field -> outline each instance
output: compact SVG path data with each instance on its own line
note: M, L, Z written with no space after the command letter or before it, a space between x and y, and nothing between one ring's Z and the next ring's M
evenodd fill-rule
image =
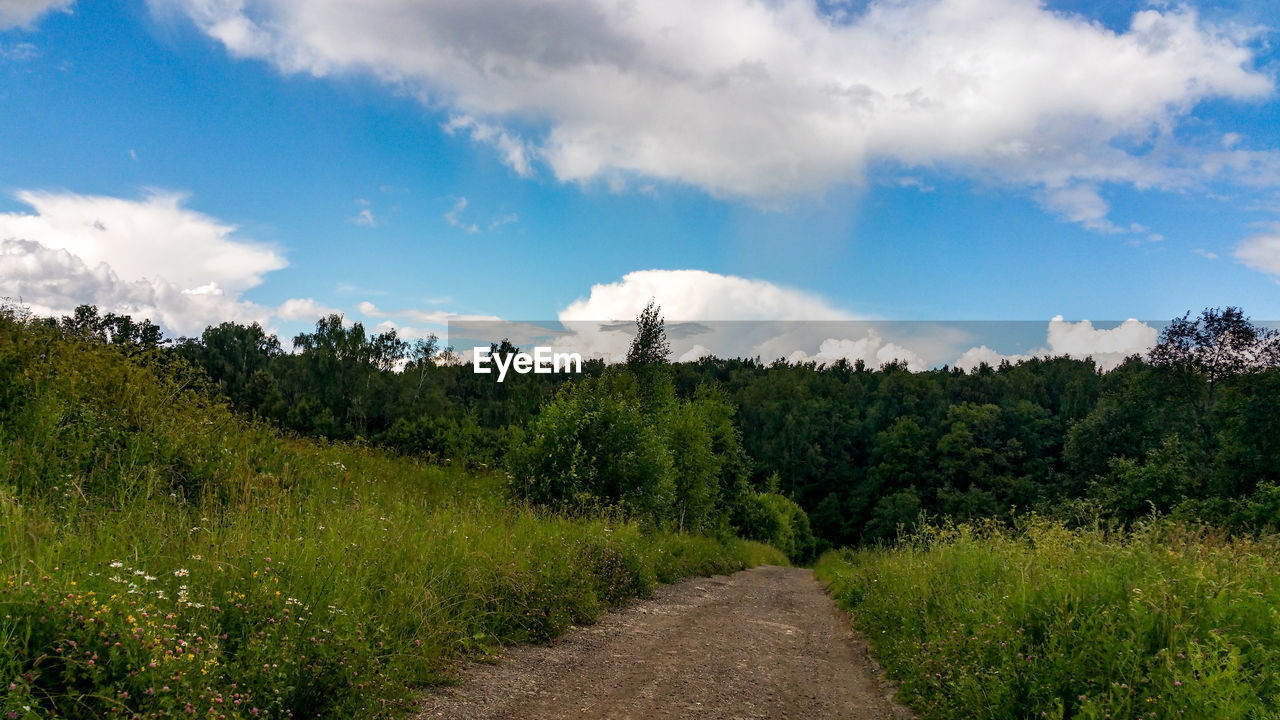
M1280 708L1280 538L1226 539L1213 532L1156 521L1125 535L1065 530L1061 525L1033 519L1017 532L969 526L929 530L891 550L832 551L821 559L816 570L867 637L888 673L900 681L901 696L925 718L1085 718L1092 719L1223 718L1277 718Z
M7 684L0 715L9 718L60 717L368 717L400 714L413 707L416 686L449 681L461 660L491 652L501 644L544 640L676 578L786 560L771 547L741 541L658 531L608 517L572 517L539 512L510 501L503 472L426 464L357 445L331 445L286 437L234 416L179 368L159 367L162 356L126 358L117 348L61 340L52 332L0 318L0 596L0 672Z

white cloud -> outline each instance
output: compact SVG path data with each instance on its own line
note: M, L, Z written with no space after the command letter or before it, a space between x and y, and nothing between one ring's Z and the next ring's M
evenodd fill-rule
M1095 329L1090 321L1086 320L1074 323L1065 321L1058 315L1050 322L1048 330L1048 344L1051 355L1067 355L1078 358L1093 357L1101 367L1113 367L1132 354L1144 354L1156 346L1159 334L1156 329L1135 319L1129 319L1114 328L1106 330Z
M443 217L449 225L460 229L469 234L477 234L480 228L474 223L468 223L463 220L461 216L468 205L468 201L466 197L461 197L455 203L449 211L443 214Z
M633 320L652 297L659 304L665 317L670 320L839 320L856 319L851 313L835 308L816 295L784 287L765 281L718 274L700 270L645 270L628 273L619 282L593 285L588 297L576 300L558 314L561 321L604 321Z
M299 321L313 321L334 314L341 314L341 311L318 302L312 298L293 298L287 300L276 308L273 314L282 320Z
M531 162L531 157L535 152L518 137L497 126L481 122L469 116L463 115L454 117L442 127L450 135L464 131L473 142L490 145L498 151L504 163L510 167L521 177L530 177L533 173Z
M362 208L357 215L352 217L348 218L348 222L365 227L373 228L378 226L378 221L371 209L369 201L363 198L358 198L355 203Z
M983 363L995 367L1005 360L1014 363L1034 357L1056 357L1065 355L1077 359L1092 358L1100 369L1107 370L1115 368L1131 355L1144 355L1157 345L1159 333L1156 329L1135 319L1129 319L1112 329L1096 329L1091 321L1069 322L1058 316L1051 320L1047 328L1046 347L1023 354L1003 355L984 345L968 349L952 365L969 371Z
M1121 229L1108 220L1109 205L1101 196L1096 186L1089 184L1076 184L1071 186L1048 189L1045 195L1045 205L1051 210L1071 221L1082 224L1086 228L1107 233L1121 233Z
M677 362L692 362L714 355L712 350L700 344L696 344L691 348L682 354L677 358Z
M185 290L160 278L123 279L106 263L88 264L80 257L65 249L48 247L36 241L9 238L0 240L0 295L20 301L39 316L55 316L68 314L79 304L94 304L103 312L113 312L153 320L169 334L196 335L208 325L228 320L266 324L272 314L267 309L225 293L214 285Z
M1198 248L1193 250L1194 253L1203 257L1210 260L1215 260L1219 258L1218 254L1214 252L1208 251L1202 248Z
M357 307L360 312L367 317L381 319L407 319L415 322L424 323L440 326L457 320L486 322L493 321L501 321L497 316L468 314L437 310L403 309L392 311L385 311L368 301L362 301Z
M377 227L378 221L370 209L366 208L360 211L356 216L349 218L349 222L365 227Z
M1029 359L1034 355L1010 354L1002 354L985 345L981 345L969 349L956 360L952 365L967 371L971 371L983 364L993 367L998 367L1003 361L1014 363Z
M1234 251L1234 256L1248 267L1267 273L1280 276L1280 227L1274 232L1262 234L1250 237L1241 242Z
M68 10L75 0L0 0L0 30L15 27L28 27L46 13L57 10Z
M514 213L509 213L495 217L489 224L489 230L492 231L497 230L506 225L516 223L519 219L518 214Z
M153 6L179 9L236 56L266 59L285 72L323 76L362 71L453 114L444 129L492 146L519 175L533 174L533 162L544 162L561 181L585 181L638 175L697 186L715 194L756 198L765 202L860 180L869 161L886 160L902 167L947 167L979 178L1039 189L1050 208L1093 228L1111 230L1098 186L1110 183L1181 188L1220 173L1275 172L1275 154L1237 150L1234 142L1215 146L1213 158L1182 144L1175 131L1199 101L1213 97L1256 99L1273 94L1272 80L1254 68L1248 33L1211 27L1186 7L1141 10L1119 34L1085 17L1050 10L1036 0L873 0L860 11L827 12L809 0L734 0L676 1L567 0L513 4L496 0L454 2L315 0L151 0Z
M28 191L17 195L33 212L0 213L0 240L4 240L5 265L0 274L0 294L19 298L41 314L63 314L82 303L97 304L101 309L151 318L171 333L194 334L209 324L228 320L265 322L272 311L240 299L243 292L262 283L265 275L288 264L275 250L237 235L235 227L184 207L181 195L155 193L140 200Z
M830 366L841 359L855 365L859 360L869 368L877 369L890 362L904 362L909 370L916 372L925 370L928 366L920 356L911 350L892 342L888 342L874 329L869 329L865 336L855 339L846 338L842 339L830 338L823 340L816 355L810 355L801 350L794 351L787 358L789 362L797 363L814 361L821 366Z
M226 292L237 293L260 284L265 274L288 265L283 257L269 246L236 237L236 227L184 207L185 196L171 193L154 193L139 200L22 190L16 197L34 210L30 213L0 213L0 236L36 240L46 247L66 250L84 260L90 267L106 261L122 279L162 278L184 290L193 290L214 283Z

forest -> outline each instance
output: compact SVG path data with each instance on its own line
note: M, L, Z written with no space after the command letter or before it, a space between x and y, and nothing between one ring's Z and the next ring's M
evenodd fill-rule
M1229 307L1176 318L1163 330L1157 348L1104 373L1089 359L1046 357L965 372L952 367L914 373L897 363L874 369L841 361L828 366L711 358L671 365L661 356L647 364L664 366L660 401L638 404L642 416L655 407L699 409L718 418L706 430L718 436L719 494L766 493L795 502L807 513L818 543L814 548L883 543L929 519L1011 518L1031 510L1072 521L1103 521L1125 526L1151 513L1205 520L1229 528L1260 530L1280 523L1280 343L1276 333L1252 322L1240 308ZM454 462L529 464L529 427L548 425L564 408L623 391L602 362L588 362L582 387L563 388L565 375L515 375L501 385L454 362L435 339L406 343L391 332L368 335L362 325L331 316L294 338L292 354L258 326L225 323L164 347L198 368L236 410L300 435L369 442L406 454ZM69 332L89 333L106 341L157 345L155 329L117 330L88 307L62 323ZM664 419L668 444L686 435ZM515 352L511 344L495 338L494 352ZM648 322L660 331L662 320L650 306ZM621 499L616 489L603 495L606 505Z

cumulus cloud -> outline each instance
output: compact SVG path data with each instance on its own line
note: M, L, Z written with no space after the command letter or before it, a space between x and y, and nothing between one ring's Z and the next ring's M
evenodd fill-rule
M16 194L33 212L0 213L0 236L35 240L47 247L67 250L92 266L106 261L124 279L162 278L187 291L214 285L226 292L238 293L261 283L265 274L286 267L285 258L269 246L237 237L235 227L183 206L185 195L155 192L139 200L52 192L23 191Z
M1272 79L1254 68L1247 32L1212 27L1186 6L1137 11L1125 31L1116 33L1087 18L1049 9L1036 0L872 0L857 12L828 10L810 0L709 0L705 2L590 0L540 2L379 0L151 0L153 6L176 7L236 56L268 60L284 72L323 76L362 71L452 113L445 130L491 145L519 175L532 174L534 162L544 163L562 182L640 176L697 186L714 194L771 200L860 180L869 161L887 161L903 167L948 167L985 179L1037 189L1047 206L1091 227L1109 230L1098 185L1185 186L1217 173L1245 173L1276 164L1274 156L1215 142L1213 160L1185 146L1174 131L1205 98L1258 99L1273 93Z
M834 307L818 296L765 281L713 273L701 270L645 270L628 273L618 282L594 285L586 298L577 299L558 314L561 321L632 321L651 298L661 306L664 317L672 320L839 320L856 319L853 314Z
M984 345L969 349L952 364L957 367L970 371L983 363L995 366L1006 360L1014 363L1034 357L1050 356L1055 357L1064 355L1079 359L1090 358L1103 370L1113 369L1131 355L1144 355L1157 345L1159 333L1157 329L1135 319L1129 319L1112 329L1098 329L1088 320L1072 323L1056 315L1047 327L1046 347L1023 354L1002 354Z
M715 355L712 350L700 344L695 344L693 347L683 353L677 358L677 362L693 362L706 357L711 357Z
M23 191L16 196L31 208L30 212L0 213L0 239L4 240L4 263L0 273L0 294L20 299L43 315L67 313L80 303L97 304L102 310L149 317L171 332L191 335L211 323L229 320L266 322L272 311L240 299L243 291L261 284L266 274L286 266L285 258L272 248L238 236L235 227L183 206L182 195L155 193L139 200L60 193Z
M287 300L276 308L273 313L278 319L293 321L313 321L334 314L341 314L340 310L330 307L311 298L293 298Z
M821 366L829 366L841 360L854 364L860 361L870 368L875 369L892 362L904 362L908 369L914 372L922 371L928 368L926 362L915 352L893 342L888 342L874 329L869 329L865 336L855 339L845 338L841 339L829 338L822 342L816 354L810 355L802 350L793 351L787 358L791 363L814 362Z
M1248 267L1267 273L1280 276L1280 227L1273 232L1257 235L1246 239L1239 244L1234 252L1234 256Z
M57 10L68 10L75 0L0 0L0 30L15 27L28 27L46 13Z
M183 288L159 278L124 279L105 263L90 265L81 258L65 249L48 247L35 241L10 238L0 240L0 294L22 302L37 315L54 316L68 314L79 304L95 304L103 311L151 319L169 333L195 335L208 325L228 320L267 323L271 314L269 310L227 294L215 287Z

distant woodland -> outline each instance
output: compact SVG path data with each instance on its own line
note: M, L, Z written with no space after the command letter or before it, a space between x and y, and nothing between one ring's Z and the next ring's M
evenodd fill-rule
M668 364L662 318L652 305L641 314L629 361L616 367L587 361L583 375L511 375L501 384L458 363L433 339L410 342L329 316L293 339L293 353L258 325L220 324L196 337L167 341L153 324L83 306L71 316L43 321L64 336L110 345L149 363L181 368L184 376L240 413L298 435L374 444L438 462L502 466L517 496L563 509L617 510L681 529L730 530L778 543L776 524L792 524L792 556L810 555L826 546L875 544L932 519L1011 518L1031 510L1071 522L1125 525L1156 512L1249 532L1280 525L1280 340L1232 307L1174 319L1152 352L1104 373L1090 360L1046 357L965 372L954 367L915 373L896 363L874 368L840 362L830 366L713 358ZM494 352L517 350L502 340Z

